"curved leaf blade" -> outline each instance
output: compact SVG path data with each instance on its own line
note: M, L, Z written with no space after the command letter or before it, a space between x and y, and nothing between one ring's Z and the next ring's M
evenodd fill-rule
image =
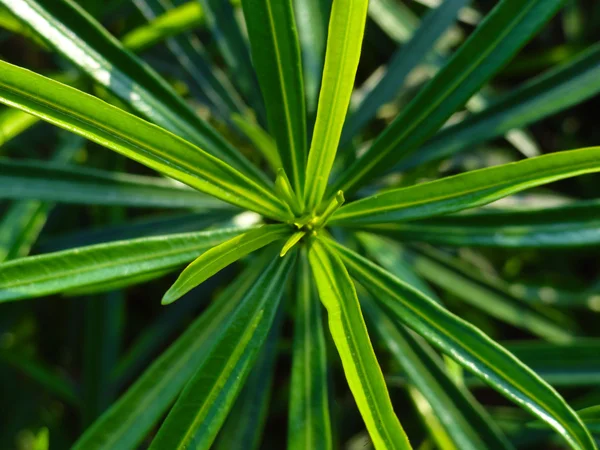
M162 304L170 304L227 266L252 252L268 245L273 242L287 237L290 233L290 228L286 225L266 225L233 238L208 250L186 267L172 286L163 296Z
M288 217L284 207L274 194L245 176L230 166L193 145L161 128L108 104L97 98L24 69L0 61L0 102L25 111L53 124L73 132L135 160L201 191L228 202L276 218Z
M210 154L219 158L259 183L267 186L268 182L262 173L221 137L188 106L167 82L160 77L156 72L129 51L73 0L0 0L9 9L39 35L41 39L101 85L113 93L143 117L201 147Z
M388 170L403 158L416 151L421 144L438 130L454 112L466 103L468 99L526 44L563 5L563 0L532 0L525 4L520 0L501 0L485 18L466 42L454 55L442 70L428 83L385 131L381 134L370 148L359 158L352 165L332 187L330 193L341 189L345 192L352 192L376 175Z
M350 226L366 224L376 224L419 219L458 211L483 205L529 188L575 176L600 171L600 146L591 148L559 152L504 165L474 171L406 188L395 189L342 206L333 216L331 222L337 225Z
M304 248L302 248L296 274L296 312L294 318L294 330L291 379L290 384L290 399L287 442L289 450L303 450L312 449L333 450L333 445L331 420L328 393L326 344L320 305L310 270L308 257Z
M361 303L374 328L382 339L411 382L427 401L456 448L461 450L498 449L509 449L513 447L488 415L483 407L472 397L468 391L458 386L451 380L439 358L427 344L419 340L401 325L396 324L370 299L366 300L361 299Z
M437 303L364 258L331 240L327 240L328 244L337 249L340 256L358 281L366 287L390 314L390 316L416 331L441 350L450 356L468 370L484 380L487 384L548 424L567 441L574 450L595 450L596 446L581 420L558 393L515 357L474 326L449 312Z
M196 370L207 358L213 342L221 336L229 323L232 314L246 294L259 277L266 266L266 262L263 258L255 265L245 271L233 282L143 374L111 408L106 412L90 427L84 433L74 445L73 450L112 450L116 448L124 450L134 450L167 411Z
M243 0L242 4L248 30L253 60L266 106L270 132L275 139L283 167L296 193L301 194L304 188L305 171L307 154L307 141L305 96L300 50L292 2L291 0Z
M325 192L341 135L353 88L360 55L366 20L368 5L368 0L335 0L333 4L330 19L328 39L316 120L308 159L304 195L308 211L319 206Z
M231 314L228 325L224 329L218 339L213 341L207 357L198 367L196 372L189 381L151 444L150 449L177 449L194 448L198 450L209 449L244 383L272 325L288 275L294 266L295 256L289 255L283 258L274 257Z
M374 445L378 449L411 449L408 439L394 412L384 380L371 343L361 311L354 285L339 256L319 240L313 240L310 244L308 255L311 268L319 292L319 296L328 311L329 327L342 362L346 378Z
M0 302L43 296L101 282L108 282L146 273L176 268L195 258L200 253L246 230L238 228L218 230L137 239L91 246L14 260L0 265Z

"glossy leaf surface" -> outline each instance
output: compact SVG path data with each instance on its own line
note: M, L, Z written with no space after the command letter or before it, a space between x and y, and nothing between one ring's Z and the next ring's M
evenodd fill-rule
M230 146L205 122L200 118L156 72L127 50L81 7L71 0L2 0L1 3L8 7L13 13L32 28L49 45L135 110L140 115L201 147L206 151L231 165L258 182L264 179L260 171L252 165L236 150Z
M325 192L335 157L352 92L360 55L366 20L368 0L335 0L332 7L325 60L316 120L308 160L304 196L308 208L313 209L319 205Z
M591 437L579 418L558 393L515 357L474 326L451 313L437 303L364 258L328 239L327 243L337 249L344 262L359 282L366 287L393 318L413 329L468 370L484 380L488 385L547 423L567 441L573 449L595 449L596 447Z
M15 260L0 265L0 302L46 295L101 282L113 281L132 276L159 270L174 269L190 261L206 250L245 231L237 228L138 239L80 248Z
M82 92L26 70L0 61L0 101L38 116L53 124L78 134L131 158L199 190L231 203L276 217L286 217L283 206L271 192L252 181L230 166L171 133Z
M440 215L483 205L526 189L566 178L600 171L600 147L589 148L555 153L513 163L474 171L410 187L390 190L343 206L333 216L332 223L349 226L411 220Z
M176 281L164 295L161 303L166 304L172 303L219 271L248 254L273 242L284 238L290 234L290 228L285 225L266 225L233 238L212 248L191 263L180 275Z
M293 267L296 255L291 254L283 258L275 257L248 291L231 315L219 338L212 341L207 358L199 365L152 442L151 449L182 449L186 448L209 449L217 433L250 371L258 353L265 340L273 321L289 274Z
M144 373L110 409L86 431L73 448L77 450L111 450L117 448L125 450L135 450L151 429L167 411L196 370L207 358L213 341L222 335L232 315L249 289L256 282L267 262L263 259L255 266L247 270L218 297L192 324Z
M374 445L378 449L411 449L410 444L394 412L386 386L367 331L353 283L339 256L319 240L312 240L308 254L310 264L320 297L328 312L329 328L341 359L347 381Z
M388 170L399 161L413 152L441 127L451 115L465 104L470 97L525 45L563 5L563 0L532 0L525 4L520 0L501 0L486 17L445 66L419 93L394 121L376 140L372 145L331 188L329 192L336 192L339 188L345 192L352 191L365 184L371 178Z

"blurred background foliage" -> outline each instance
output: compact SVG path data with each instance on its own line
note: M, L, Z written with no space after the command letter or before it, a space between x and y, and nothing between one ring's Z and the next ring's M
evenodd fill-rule
M175 279L176 273L110 293L57 296L0 305L0 449L36 450L67 448L184 329L246 262L235 265L188 294L186 299L164 308L158 300ZM576 409L600 404L600 254L596 246L575 249L531 250L461 248L436 252L427 247L412 248L406 259L431 285L433 292L443 299L448 308L500 341L555 386ZM225 123L226 118L208 106L194 79L165 43L165 38L191 32L215 66L228 74L227 63L194 2L172 1L187 10L164 25L148 26L147 17L130 0L78 0L79 4L176 86L232 143L252 157L251 144ZM122 238L197 229L204 219L200 216L173 230L169 221L178 214L166 209L73 205L50 205L30 200L21 207L30 208L38 219L30 230L19 229L22 252L40 253ZM536 122L521 131L477 145L460 154L389 179L391 184L400 185L565 149L591 146L600 144L600 96L596 96ZM560 66L600 42L600 3L596 0L569 0L566 7L502 70L468 108L473 112L549 69ZM60 159L93 168L149 175L151 170L21 113L4 108L0 112L0 155L13 158ZM439 0L372 0L355 92L355 104L368 91L397 49L406 43L430 8L439 5ZM41 73L62 78L111 102L119 104L109 93L75 71L68 62L53 53L5 9L0 9L0 58ZM407 77L401 90L382 108L364 130L365 141L382 130L435 72L445 57L458 47L496 2L478 1L463 9L458 20L437 42L434 49ZM468 376L464 381L521 448L560 448L560 443L550 443L548 430L523 428L529 416ZM285 447L292 327L283 325L272 395L262 449ZM518 327L484 311L509 299L512 304L526 303L580 339L549 343L533 337L526 326ZM366 444L362 421L344 382L340 364L330 367L334 390L333 417L340 446L359 449ZM421 449L435 448L409 397L401 371L385 352L378 353L395 404L407 406L397 410L404 427ZM596 174L553 183L551 196L541 190L508 199L519 204L541 206L571 199L600 199L600 184ZM0 201L0 260L23 256L10 253L5 246L16 229L7 227L14 204ZM393 243L374 242L382 259ZM519 306L507 313L518 324ZM466 113L461 111L450 120L457 123ZM600 56L594 62L600 69Z

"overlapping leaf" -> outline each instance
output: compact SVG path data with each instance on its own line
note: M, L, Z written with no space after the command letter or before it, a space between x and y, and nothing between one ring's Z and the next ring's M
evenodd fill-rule
M83 136L148 166L197 189L233 204L260 212L272 217L285 218L287 214L284 207L274 194L225 163L167 131L82 92L26 70L0 61L0 101L38 116L51 123Z
M334 214L331 222L345 226L353 226L367 224L376 224L417 219L454 212L483 205L526 189L570 177L600 171L600 147L589 148L555 153L505 165L478 170L410 187L391 190L345 205Z
M578 416L557 392L520 361L474 326L452 314L435 302L379 267L350 250L343 247L331 240L327 240L328 244L337 249L344 262L349 268L354 277L371 292L378 301L389 312L390 316L416 331L467 369L482 379L489 385L547 423L567 441L572 448L580 450L596 449L594 442Z

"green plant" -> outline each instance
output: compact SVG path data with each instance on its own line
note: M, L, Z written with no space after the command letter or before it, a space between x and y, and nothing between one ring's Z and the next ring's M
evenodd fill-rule
M444 306L420 275L497 318L555 344L573 345L574 337L559 312L544 306L519 303L510 287L500 279L488 279L451 254L415 243L471 247L548 248L598 245L598 201L575 202L543 210L477 209L474 213L456 214L550 182L600 171L600 147L559 152L416 184L439 160L587 99L599 91L598 45L527 84L487 108L439 131L563 6L562 0L501 0L447 61L444 48L428 55L441 68L361 152L363 129L450 25L466 0L447 0L427 14L412 39L390 60L388 71L346 119L355 82L368 9L368 0L335 0L331 3L307 0L241 0L250 46L235 19L235 7L221 0L204 0L168 13L165 1L133 0L148 19L159 18L120 44L81 6L71 0L0 0L45 45L60 53L101 88L96 97L85 93L89 79L61 74L58 80L0 61L0 101L132 159L174 180L65 165L80 143L69 138L52 163L0 160L1 198L14 200L2 226L13 231L0 249L7 260L26 254L40 230L34 224L51 206L40 201L155 208L186 208L202 212L175 219L175 223L208 230L119 240L7 261L0 265L0 301L7 302L59 293L80 295L114 290L154 279L189 264L161 300L169 305L246 255L252 261L145 372L79 439L74 448L129 449L138 446L167 412L149 448L210 448L222 429L217 445L223 448L255 448L260 445L281 324L291 306L294 327L289 418L288 448L333 448L334 438L331 422L326 333L318 300L325 306L329 330L350 389L375 448L412 448L394 410L363 316L403 370L409 394L425 418L439 448L510 448L514 446L465 387L471 379L460 372L460 366L551 427L573 449L597 448L583 420L551 386L503 346ZM249 159L189 106L169 83L131 52L164 38L185 72L202 93L218 125L245 133L258 151ZM208 57L192 36L180 35L182 28L201 25L212 31L234 84L208 65ZM231 220L242 208L261 216L250 223ZM20 115L9 123L29 126L30 116ZM394 5L381 1L374 4L392 16ZM408 174L402 179L385 176L394 171Z

